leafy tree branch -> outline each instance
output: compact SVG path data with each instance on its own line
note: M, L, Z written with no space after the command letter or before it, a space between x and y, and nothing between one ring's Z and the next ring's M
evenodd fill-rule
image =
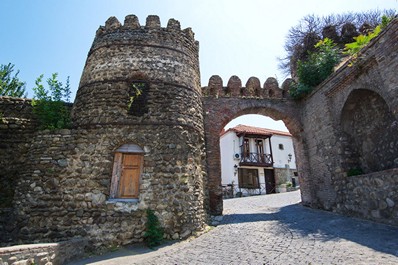
M49 89L45 89L43 83L42 85L44 75L38 77L35 82L35 87L33 88L34 94L34 98L32 101L33 110L39 120L41 129L48 129L52 130L70 127L70 111L64 102L69 102L71 92L69 82L69 77L67 77L66 83L64 86L58 79L58 73L53 73L51 77L46 80Z
M14 71L14 65L10 63L6 65L0 65L0 96L22 97L26 97L25 84L25 82L20 81L18 77L19 71L18 69L14 75L12 75Z

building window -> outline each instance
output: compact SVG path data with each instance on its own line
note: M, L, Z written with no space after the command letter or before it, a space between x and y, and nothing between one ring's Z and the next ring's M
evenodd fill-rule
M280 150L284 150L284 145L283 144L279 144L279 148Z
M137 145L133 144L125 144L115 151L112 175L110 198L129 199L137 199L139 195L139 188L141 172L142 172L144 152L142 148Z
M260 187L258 175L258 171L257 169L239 168L238 176L239 184L239 188L257 189Z
M246 158L250 158L250 143L248 138L244 138L243 145L243 157Z

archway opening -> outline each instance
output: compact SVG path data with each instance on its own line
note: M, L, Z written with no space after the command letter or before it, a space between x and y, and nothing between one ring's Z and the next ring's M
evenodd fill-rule
M343 168L346 170L348 175L355 175L380 171L393 168L398 167L398 122L390 110L384 99L378 94L370 90L362 89L358 89L351 92L347 99L342 111L341 118L342 135L344 152Z
M304 146L303 129L301 122L299 107L295 102L284 100L268 100L270 99L261 100L254 98L214 97L206 97L203 101L205 134L206 142L207 182L208 200L207 202L210 215L221 215L223 212L223 196L221 174L220 135L227 124L231 121L240 116L248 114L254 114L271 117L274 120L281 120L288 129L292 136L298 171L298 178L300 185L302 204L310 204L314 198L310 186L310 179L306 177L309 173L308 162Z
M282 120L276 121L267 116L254 114L246 114L233 119L224 127L220 134L220 147L221 177L222 195L224 199L257 195L263 195L293 191L299 189L298 168L296 164L296 157L294 149L293 138Z

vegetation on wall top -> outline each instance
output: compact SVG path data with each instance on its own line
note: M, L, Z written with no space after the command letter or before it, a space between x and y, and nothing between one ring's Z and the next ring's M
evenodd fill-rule
M39 121L41 129L48 129L52 130L57 129L68 128L70 125L70 112L68 108L65 103L70 101L70 95L71 93L69 85L69 77L67 78L65 87L58 79L58 73L53 73L51 77L47 79L48 90L44 88L42 83L43 79L43 75L37 78L35 85L37 85L33 88L34 94L34 98L32 101L33 110L37 117Z
M340 62L343 56L350 56L350 67L356 62L359 51L363 48L374 38L379 35L382 29L386 27L393 18L392 16L383 15L381 19L381 23L373 28L363 29L364 33L352 37L350 42L344 44L344 46L337 44L332 40L326 37L322 40L320 40L310 49L306 51L306 57L298 60L292 65L289 67L294 68L294 77L296 81L291 87L289 91L290 95L295 99L299 99L310 93L313 89L327 78L334 71L334 67ZM312 40L317 39L313 35Z
M25 82L20 81L18 77L19 71L19 70L16 71L14 75L13 76L14 69L14 65L10 63L6 65L1 64L0 67L0 96L22 97L26 97L25 84Z
M372 29L383 22L382 19L383 15L389 18L396 16L397 11L393 9L387 10L373 10L365 12L352 12L340 14L333 14L326 16L307 15L300 20L298 24L290 29L287 35L284 47L286 52L286 56L280 59L279 67L287 74L290 74L295 77L298 60L305 61L309 56L309 52L314 52L315 50L314 45L320 40L326 37L331 39L343 49L345 44L353 41L352 37L360 34L355 31L358 29L364 33L369 29Z
M318 42L314 47L318 50L315 52L310 52L309 57L306 61L299 61L297 69L298 82L293 84L290 88L289 92L291 96L295 99L299 99L303 97L312 91L315 86L319 85L323 81L333 72L334 68L340 61L340 51L336 48L336 44L331 40L327 38Z
M367 32L367 34L361 34L358 36L353 38L354 40L353 42L345 44L345 47L343 53L348 55L351 56L351 62L355 62L357 58L359 51L363 48L373 39L379 35L382 29L383 29L392 21L393 17L389 17L385 15L383 15L381 24L377 25L374 29Z

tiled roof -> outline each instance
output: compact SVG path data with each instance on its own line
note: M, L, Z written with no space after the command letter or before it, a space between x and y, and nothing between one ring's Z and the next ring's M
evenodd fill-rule
M228 131L223 130L220 135L224 135L226 133L230 131L233 131L237 133L237 134L241 134L244 133L250 135L250 134L257 135L262 135L267 136L274 135L291 136L289 137L293 136L288 132L281 131L269 129L243 125L240 124L236 126L227 130Z

